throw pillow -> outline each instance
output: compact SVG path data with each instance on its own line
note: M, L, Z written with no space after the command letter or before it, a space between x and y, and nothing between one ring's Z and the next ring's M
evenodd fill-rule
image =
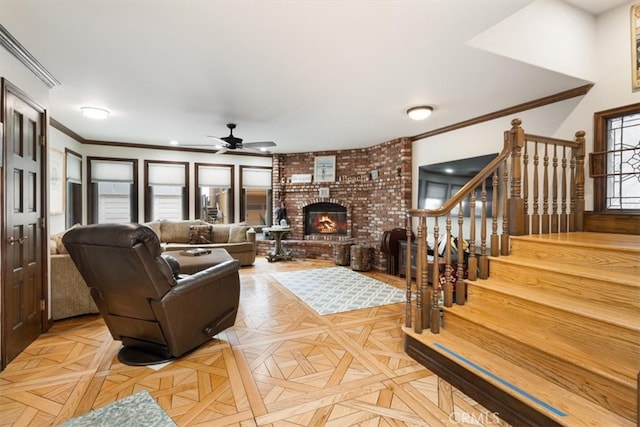
M245 225L241 226L235 225L230 226L228 243L241 243L246 241L246 234L249 227Z
M212 227L209 225L191 225L189 228L189 244L206 244L211 243L212 235Z

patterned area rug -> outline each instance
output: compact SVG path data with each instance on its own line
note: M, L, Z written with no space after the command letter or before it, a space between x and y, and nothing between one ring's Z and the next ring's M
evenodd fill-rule
M271 274L275 279L321 315L331 314L401 302L405 301L405 291L394 287L343 267L326 268L277 273Z
M60 425L62 427L108 427L112 426L123 427L175 427L176 425L172 420L148 392L144 390L92 411L86 414L68 421Z

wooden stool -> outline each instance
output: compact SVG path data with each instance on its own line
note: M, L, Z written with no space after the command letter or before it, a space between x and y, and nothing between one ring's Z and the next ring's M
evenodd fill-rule
M350 250L351 254L351 266L352 270L359 271L368 271L372 269L372 247L367 245L353 245Z
M353 243L349 242L338 242L333 244L333 260L336 265L346 266L350 264L350 249Z

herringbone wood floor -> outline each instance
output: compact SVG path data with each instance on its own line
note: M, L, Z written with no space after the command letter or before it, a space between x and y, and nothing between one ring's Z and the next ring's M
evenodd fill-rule
M158 370L122 365L116 357L120 342L113 342L100 316L85 316L56 322L53 328L31 345L0 374L0 426L44 426L55 425L143 389L147 389L179 426L434 426L482 424L473 421L485 419L495 426L495 420L486 410L416 363L404 353L401 329L404 316L404 303L326 316L319 316L274 280L269 274L276 271L334 266L326 261L298 260L270 264L259 258L254 266L241 269L241 304L236 324L206 345ZM367 274L403 289L405 281L379 272Z

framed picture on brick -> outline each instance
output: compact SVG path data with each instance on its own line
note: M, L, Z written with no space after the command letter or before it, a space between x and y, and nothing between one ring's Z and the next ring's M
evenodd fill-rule
M314 174L314 178L315 182L334 182L336 177L335 164L335 156L316 156L315 159Z

